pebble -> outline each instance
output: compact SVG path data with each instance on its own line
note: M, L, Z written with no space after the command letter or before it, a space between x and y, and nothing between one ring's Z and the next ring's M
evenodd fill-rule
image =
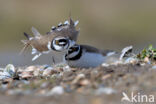
M52 73L53 68L52 67L48 67L48 68L44 70L42 76L50 76Z
M103 63L102 66L104 67L108 67L110 65L106 63Z
M64 71L71 71L71 69L68 65L64 67L63 70Z
M78 83L79 80L85 78L85 75L83 74L78 74L74 80L73 79L72 84L74 84Z
M22 77L20 78L32 78L33 77L33 73L28 71L23 71L20 76Z
M145 57L144 60L145 63L151 64L150 59L147 57Z
M96 96L97 95L106 94L108 95L116 93L116 90L115 90L111 88L105 87L101 87L99 88L95 91Z
M34 66L30 66L26 68L25 71L31 72L35 71L36 67Z
M49 85L47 84L49 83L46 82L42 83L40 87L43 88L45 88Z
M111 77L111 74L107 74L102 76L102 80L105 80Z
M15 68L12 64L8 64L5 68L3 72L5 74L10 77L13 77L15 74Z
M48 94L47 92L47 96L56 95L62 95L64 92L64 88L61 86L56 86L53 88L52 89Z
M135 63L138 61L136 58L131 57L127 58L124 62L124 64Z
M9 74L11 73L6 72L0 72L0 80L4 80L5 79L13 77Z
M40 70L35 70L33 73L34 76L36 77L40 75Z
M156 65L155 65L151 67L153 68L152 69L156 70Z
M91 82L87 79L83 79L85 80L80 81L80 85L85 86L89 85L90 83Z

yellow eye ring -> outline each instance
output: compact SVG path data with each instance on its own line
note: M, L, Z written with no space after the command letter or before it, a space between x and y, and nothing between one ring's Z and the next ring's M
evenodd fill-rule
M55 40L55 44L58 45L59 43L59 41L57 40Z

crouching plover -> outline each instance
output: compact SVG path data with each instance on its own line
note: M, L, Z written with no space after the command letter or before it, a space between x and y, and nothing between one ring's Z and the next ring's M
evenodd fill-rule
M101 50L91 46L85 45L81 45L75 44L74 46L69 49L67 54L65 56L66 63L71 67L82 68L88 68L100 66L103 63L111 63L111 62L119 60L121 58L126 56L126 51L130 50L128 49L125 51L121 53L123 53L122 56L117 52L110 50Z
M24 47L22 50L22 53L29 45L32 46L32 54L37 54L33 57L32 61L36 60L38 57L42 55L42 53L47 53L51 52L54 57L53 57L55 61L55 57L64 57L65 53L67 53L67 51L70 47L74 45L77 40L78 35L79 31L75 30L77 29L75 28L78 22L73 22L73 21L70 17L69 21L65 21L63 24L61 23L56 27L53 26L51 30L51 31L44 35L41 35L33 26L32 28L32 32L34 36L35 37L31 37L26 33L24 33L28 40L22 40L25 46ZM61 59L60 61L62 61Z

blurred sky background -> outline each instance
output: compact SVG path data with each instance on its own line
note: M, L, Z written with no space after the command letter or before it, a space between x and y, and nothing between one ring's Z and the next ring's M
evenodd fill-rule
M50 30L51 26L56 25L61 22L63 22L68 19L70 11L72 16L73 20L79 20L79 24L78 24L77 28L80 28L80 35L78 39L78 43L92 45L98 48L103 49L111 49L119 51L126 46L133 45L136 52L139 51L150 44L153 44L156 48L156 0L0 0L0 67L9 63L19 66L35 64L50 64L52 59L49 59L48 55L44 55L40 57L37 61L31 63L31 51L29 50L22 56L18 55L23 46L20 40L26 38L23 36L23 32L28 32L26 33L32 34L30 29L33 26L37 28L41 34L44 34Z

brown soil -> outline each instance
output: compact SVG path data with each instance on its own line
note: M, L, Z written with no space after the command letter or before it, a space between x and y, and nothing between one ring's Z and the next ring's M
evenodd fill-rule
M19 82L19 80L8 81L1 81L0 96L0 104L126 104L129 102L121 102L122 96L123 98L122 92L124 92L129 96L130 96L132 91L135 94L139 93L141 94L152 95L156 96L156 70L151 68L153 66L147 65L142 66L138 64L132 65L133 64L129 64L127 65L121 65L105 67L99 67L92 69L72 69L69 71L65 71L62 76L53 78L50 77L45 79L45 77L41 78L42 77L33 77L25 79L23 80L26 80L30 82L30 83L26 85ZM46 93L52 88L57 85L61 85L64 89L64 93L61 95L54 95L46 96ZM26 92L27 91L28 93L13 93L9 94L11 89L15 90L16 89L22 89L22 92ZM108 88L112 90L110 92L101 90L100 89L100 88L102 89L104 88ZM7 89L3 89L1 85L7 85ZM40 85L46 82L46 86L42 86ZM20 84L14 84L18 81ZM56 74L61 73L59 72L55 72Z

